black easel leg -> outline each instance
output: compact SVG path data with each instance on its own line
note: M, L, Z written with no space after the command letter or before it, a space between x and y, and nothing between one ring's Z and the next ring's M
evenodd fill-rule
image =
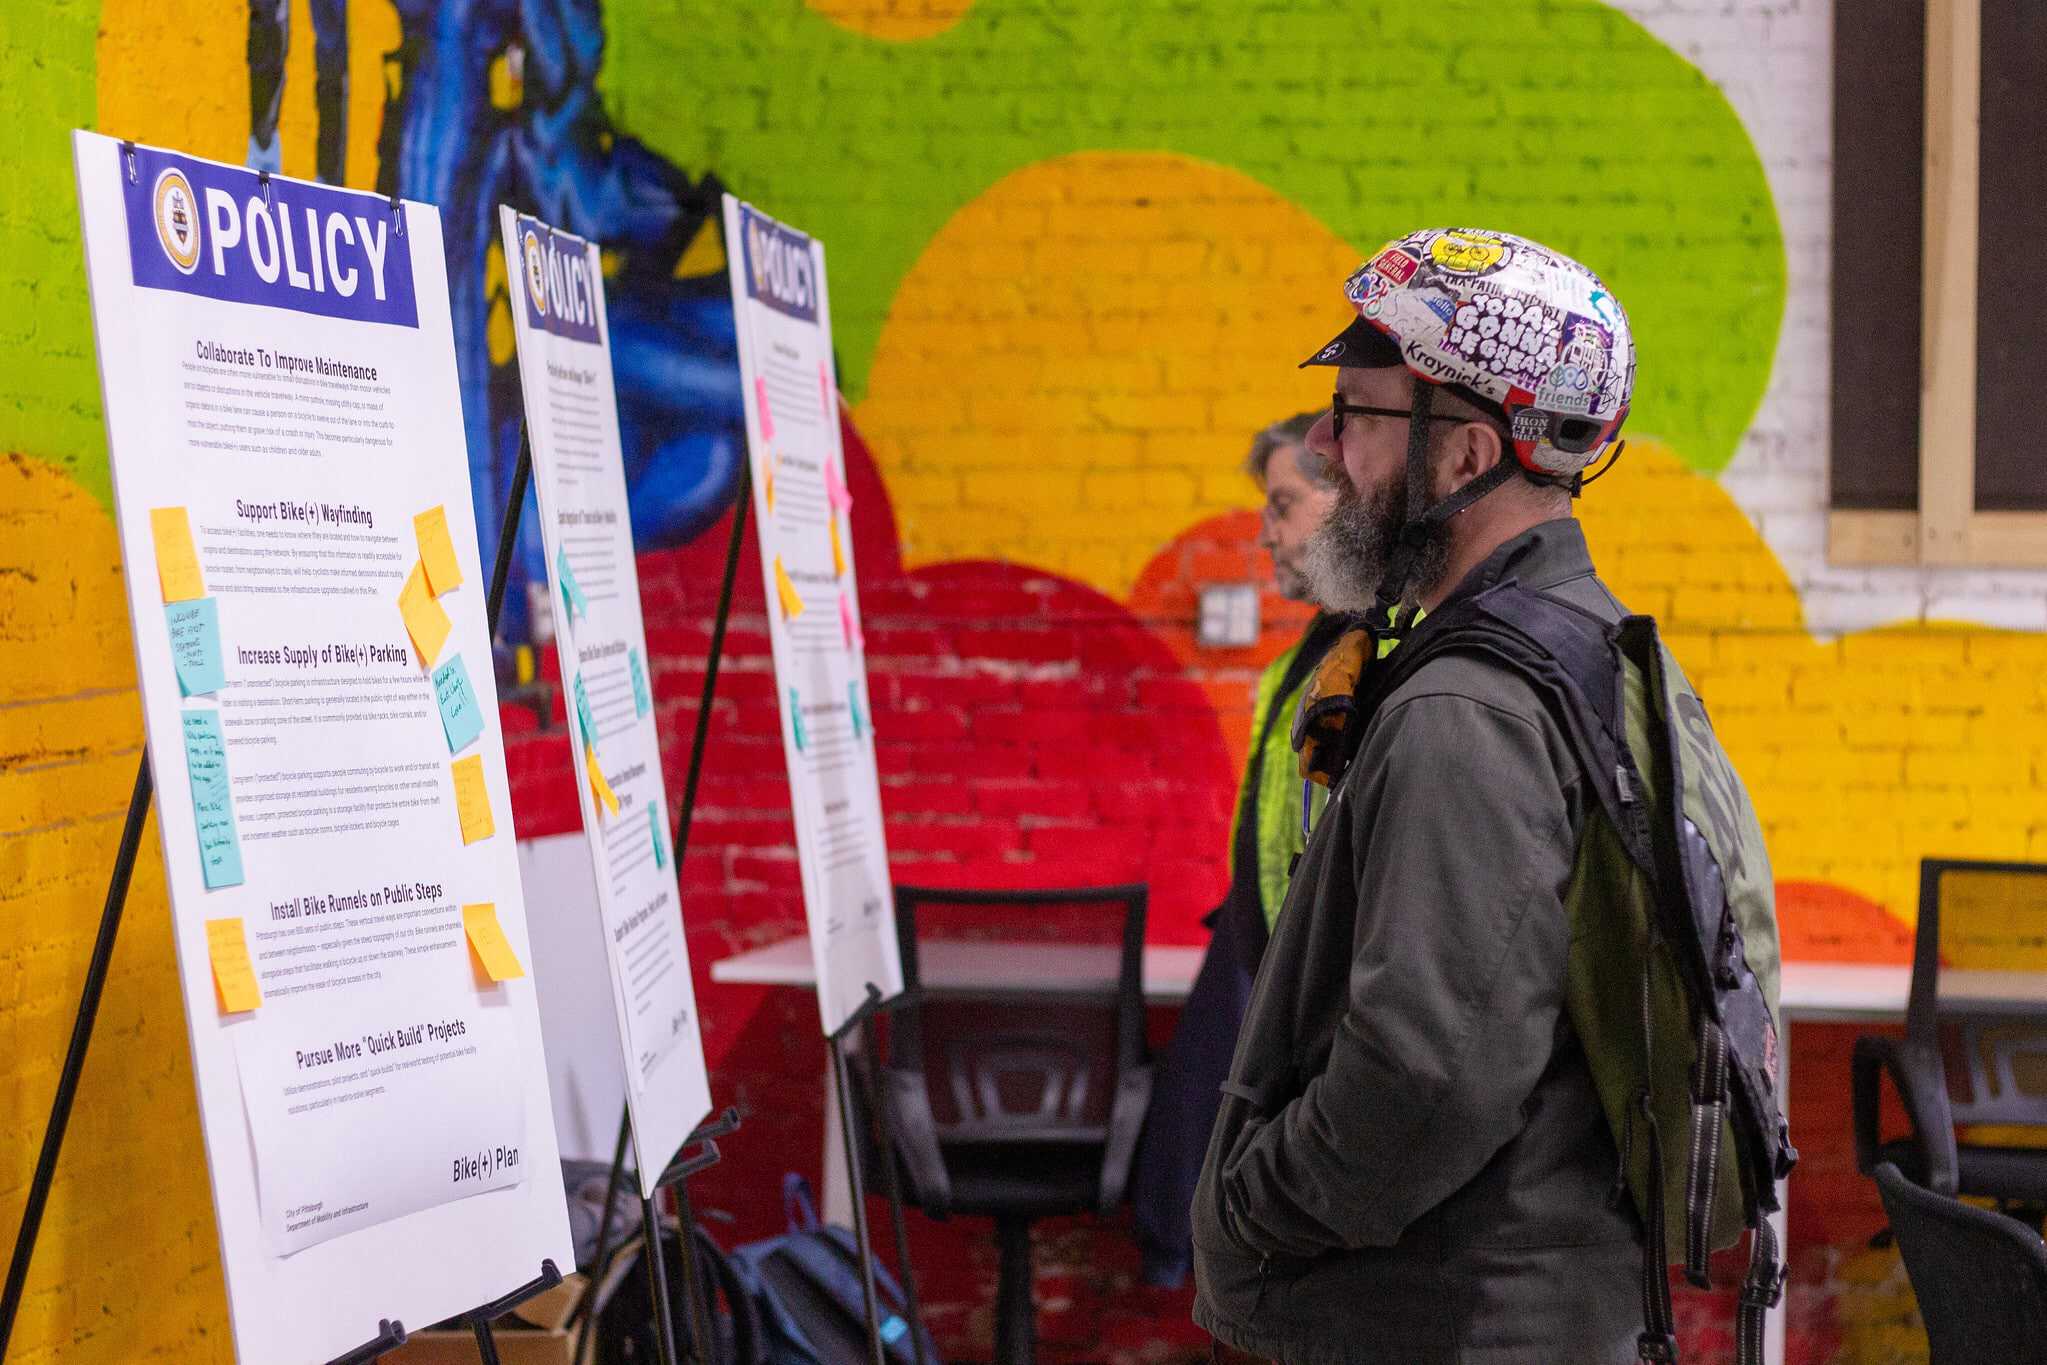
M25 1287L25 1283L94 1026L151 797L152 779L146 751L140 762L74 1024L12 1255L0 1307L0 1359L4 1359Z
M677 1207L686 1296L688 1300L690 1329L693 1342L692 1355L699 1365L713 1365L716 1352L709 1302L710 1287L700 1274L694 1247L695 1226L693 1212L685 1185L679 1182L672 1189Z
M481 1365L500 1365L500 1359L496 1347L491 1325L488 1321L477 1319L472 1322L473 1331L477 1344Z
M897 1273L903 1289L907 1313L913 1332L912 1342L916 1365L935 1365L926 1359L925 1332L915 1271L910 1252L887 1106L880 1096L875 1096L872 1104L877 1128L877 1148L880 1153L898 1258ZM868 1057L880 1057L870 1018L864 1022Z
M654 1199L643 1199L643 1226L647 1268L650 1278L656 1330L657 1352L660 1365L679 1365L673 1333L673 1319L669 1301L664 1256L660 1246L660 1224Z
M886 1365L879 1329L880 1314L872 1264L872 1252L866 1212L861 1156L850 1096L850 1080L844 1054L845 1037L843 1033L828 1039L851 1189L855 1237L860 1259L863 1298L873 1365ZM870 986L870 999L878 999L878 994Z
M673 841L675 866L679 874L688 843L694 808L706 750L714 697L750 501L750 463L743 459L714 626L706 663L706 674L700 698L689 765L685 782L678 825Z
M487 599L487 627L494 640L503 599L532 468L529 432L522 420L520 451L514 469L511 489L501 522L500 534L492 578Z

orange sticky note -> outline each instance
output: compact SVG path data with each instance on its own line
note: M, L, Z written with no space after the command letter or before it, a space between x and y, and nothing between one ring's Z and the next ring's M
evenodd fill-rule
M585 745L587 775L594 797L614 816L620 812L620 804L614 791L609 784L600 765L593 745Z
M765 509L772 516L775 505L775 493L774 474L771 456L771 461L765 469L763 478Z
M398 598L398 604L407 630L423 668L430 669L452 629L452 620L430 591L422 564L416 562Z
M773 561L773 570L778 599L786 619L794 620L804 612L804 602L784 566L781 558L778 554Z
M437 597L460 585L463 579L449 530L444 506L436 506L414 517L414 524L427 584L433 596Z
M523 978L526 974L497 917L493 903L463 904L462 911L464 926L474 962L491 981L500 982Z
M844 576L847 568L837 516L833 515L829 523L832 554L835 576Z
M150 516L155 555L163 601L167 603L195 600L206 595L187 510L181 506L151 509Z
M464 845L490 837L494 834L494 820L483 770L481 754L473 754L451 764L458 815Z
M236 1013L256 1010L262 1002L260 989L246 940L243 920L239 917L206 919L205 928L217 1003L221 1013Z

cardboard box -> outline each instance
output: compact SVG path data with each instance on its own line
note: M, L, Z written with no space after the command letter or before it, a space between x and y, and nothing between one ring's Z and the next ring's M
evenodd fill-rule
M573 1273L558 1285L519 1306L497 1324L493 1335L501 1365L575 1365L575 1337L563 1328L588 1286L584 1276ZM410 1334L404 1347L381 1358L390 1365L480 1365L481 1357L473 1332L466 1327L458 1330L424 1330Z

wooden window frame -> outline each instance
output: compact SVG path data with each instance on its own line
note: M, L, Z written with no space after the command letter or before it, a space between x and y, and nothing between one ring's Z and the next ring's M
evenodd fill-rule
M1829 510L1828 559L1836 565L1890 565L2047 567L2047 511L1978 511L1975 506L1981 76L1982 0L1927 0L1920 405L1918 510Z

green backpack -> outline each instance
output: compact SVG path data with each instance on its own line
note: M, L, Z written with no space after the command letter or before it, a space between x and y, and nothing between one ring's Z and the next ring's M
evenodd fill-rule
M1781 1296L1783 1272L1768 1214L1779 1209L1777 1186L1798 1159L1777 1104L1779 960L1771 875L1759 823L1695 693L1645 615L1614 623L1508 580L1428 615L1369 676L1359 694L1357 723L1428 660L1444 653L1477 654L1528 677L1567 736L1593 796L1564 903L1573 927L1566 1000L1621 1155L1614 1197L1631 1196L1647 1230L1641 1286L1645 1327L1638 1343L1643 1362L1677 1361L1667 1266L1680 1258L1691 1283L1710 1288L1708 1257L1750 1231L1753 1243L1737 1319L1738 1359L1759 1363L1764 1312ZM1365 725L1350 722L1344 732L1361 739Z

